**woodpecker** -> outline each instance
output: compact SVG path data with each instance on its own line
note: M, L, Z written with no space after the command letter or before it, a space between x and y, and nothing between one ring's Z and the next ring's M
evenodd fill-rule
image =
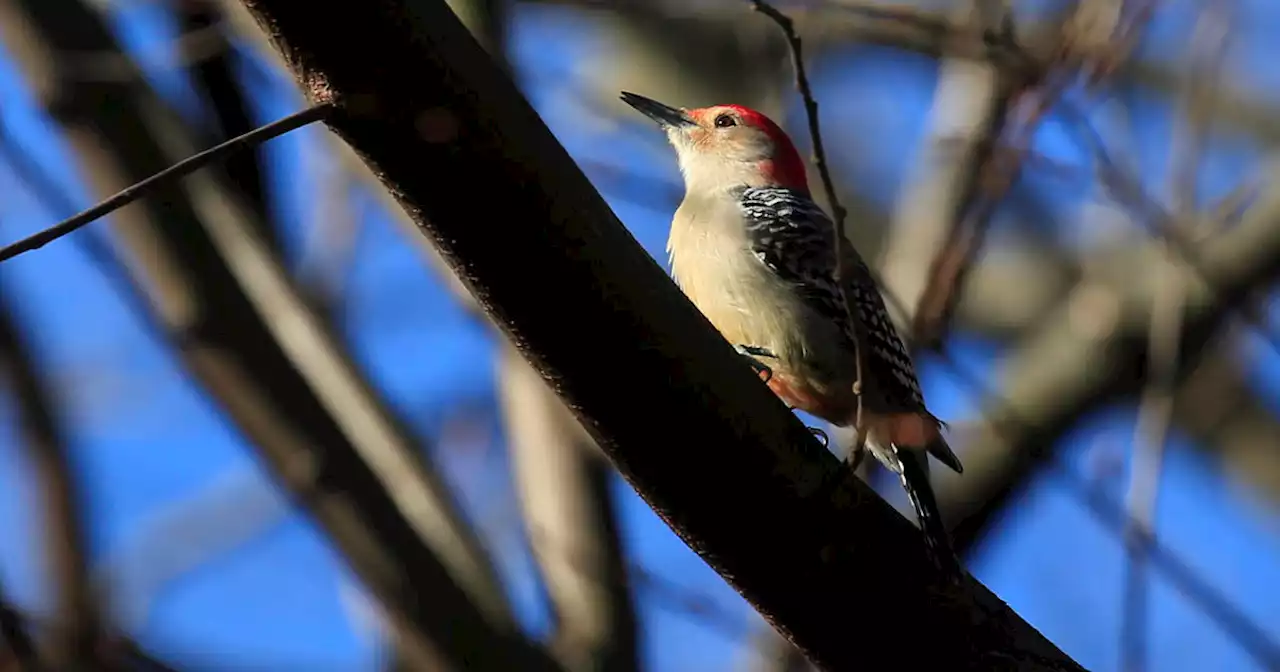
M696 109L675 108L633 93L621 92L623 101L661 126L675 150L687 193L673 216L667 247L674 281L723 336L750 360L775 394L788 404L840 427L855 427L858 403L857 346L865 347L861 385L863 426L868 450L886 467L898 475L916 513L926 544L939 568L954 578L958 567L929 482L927 454L959 473L963 467L942 436L943 423L926 409L911 358L889 318L882 298L865 262L841 231L837 258L833 223L809 193L805 164L787 134L764 114L741 105L719 105Z

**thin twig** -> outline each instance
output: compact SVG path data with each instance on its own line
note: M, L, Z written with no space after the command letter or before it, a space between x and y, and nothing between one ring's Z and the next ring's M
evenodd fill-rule
M123 190L92 207L62 222L0 249L0 262L39 248L84 226L164 186L232 153L249 148L312 123L324 120L333 108L329 104L315 105L200 152Z
M846 211L839 202L829 168L821 133L817 102L810 85L804 64L801 39L795 29L793 21L786 15L763 0L750 0L755 10L767 16L777 24L784 34L789 46L795 73L796 86L803 99L805 105L809 130L812 140L813 161L819 172L826 194L831 206L837 234L842 233Z
M97 231L87 229L85 234L71 239L113 287L118 298L129 307L129 311L145 326L144 330L158 343L163 343L168 336L163 326L159 324L147 301L147 291L133 274L129 273L124 263L108 241ZM17 139L0 118L0 156L9 166L17 178L31 193L46 212L53 216L64 216L77 210L76 203L57 182L49 171Z
M831 176L821 132L819 116L819 105L813 93L804 64L801 40L790 17L763 0L749 0L755 10L770 18L781 30L788 44L794 69L796 86L804 102L809 132L811 138L813 163L818 171L832 212L832 245L835 264L834 273L838 287L843 287L844 223L847 212L840 202ZM863 399L864 347L860 328L855 330L855 377L854 390L856 401L854 442L849 452L850 461L856 468L863 454L865 438L865 429L863 419Z

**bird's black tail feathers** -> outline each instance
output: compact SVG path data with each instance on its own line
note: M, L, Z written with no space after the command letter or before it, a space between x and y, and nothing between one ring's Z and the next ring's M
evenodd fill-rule
M962 571L947 530L943 522L934 493L928 478L927 454L922 451L895 448L894 451L902 468L900 478L918 520L927 549L936 567L948 580L959 581Z

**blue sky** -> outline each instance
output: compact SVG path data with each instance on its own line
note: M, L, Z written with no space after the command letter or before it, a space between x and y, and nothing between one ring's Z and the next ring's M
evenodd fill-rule
M246 444L122 301L76 239L108 230L103 221L86 231L0 266L0 291L17 309L41 364L57 384L79 474L87 486L95 558L120 583L120 608L137 637L160 653L251 669L371 670L377 644L360 610L359 589L317 529L278 499ZM434 441L437 459L498 558L518 613L533 633L545 631L546 619L523 548L493 399L493 335L465 315L371 195L351 186L352 210L362 223L347 287L346 337L360 365L416 430ZM970 562L973 573L1091 671L1117 670L1123 549L1117 537L1084 510L1052 469L1037 477ZM562 10L521 5L512 27L511 54L531 101L575 158L617 165L622 174L588 173L642 245L660 259L673 201L663 196L641 204L619 197L632 180L678 180L673 157L654 148L653 128L639 119L602 123L566 76L609 54L609 43L589 20ZM1226 476L1222 467L1176 434L1169 441L1157 523L1164 542L1275 640L1280 640L1280 519L1273 504ZM929 59L865 46L830 55L813 70L837 177L858 184L874 202L890 204L919 142L937 70ZM616 485L632 562L714 608L681 607L659 590L638 589L647 670L734 670L749 658L747 636L763 622L620 481ZM0 405L0 580L23 606L39 613L44 601L37 494L16 434L11 402ZM1151 670L1264 669L1157 574L1152 593ZM266 147L275 210L292 264L299 264L327 159L314 127L274 141ZM80 208L93 201L53 123L36 110L14 65L0 57L0 120ZM175 27L160 3L130 3L114 17L118 31L167 100L188 115L199 112L181 74L167 59ZM1101 452L1124 463L1133 432L1134 406L1122 403L1086 420L1063 440L1060 464L1115 498L1123 495L1123 477L1097 478L1091 466ZM1262 65L1277 49L1262 38L1280 29L1280 8L1266 0L1247 1L1228 82L1278 91L1277 69ZM11 241L68 215L38 201L6 166L0 166L0 239ZM1225 135L1216 142L1201 188L1210 199L1257 169L1259 150L1245 138ZM1172 115L1155 100L1141 100L1135 153L1159 192ZM960 422L974 413L974 395L941 366L922 364L926 394L941 416ZM207 517L237 543L202 562L200 526L167 524L181 510L233 500L239 515ZM263 66L246 60L244 72L263 123L294 111L300 103L281 79L263 76ZM1280 358L1257 339L1247 339L1240 355L1271 400L1280 389ZM970 369L999 368L1001 353L992 345L960 333L951 345ZM1158 55L1186 39L1187 19L1176 3L1143 50ZM1037 150L1067 162L1081 158L1067 133L1050 123L1037 136ZM1075 209L1089 189L1044 179L1034 183L1056 208ZM791 119L803 119L798 99Z

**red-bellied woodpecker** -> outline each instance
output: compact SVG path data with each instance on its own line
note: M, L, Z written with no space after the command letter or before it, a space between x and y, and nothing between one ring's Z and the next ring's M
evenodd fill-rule
M622 101L661 124L676 151L687 194L673 217L668 245L673 277L682 290L727 340L752 360L771 388L784 402L838 426L854 427L857 413L857 344L865 347L861 388L866 446L882 464L900 476L935 559L952 571L955 561L928 479L928 453L959 473L963 468L941 434L942 423L926 409L909 354L886 313L884 302L864 261L842 234L837 259L831 220L810 197L804 163L786 133L763 114L738 105L721 105L697 109L678 109L626 91Z

